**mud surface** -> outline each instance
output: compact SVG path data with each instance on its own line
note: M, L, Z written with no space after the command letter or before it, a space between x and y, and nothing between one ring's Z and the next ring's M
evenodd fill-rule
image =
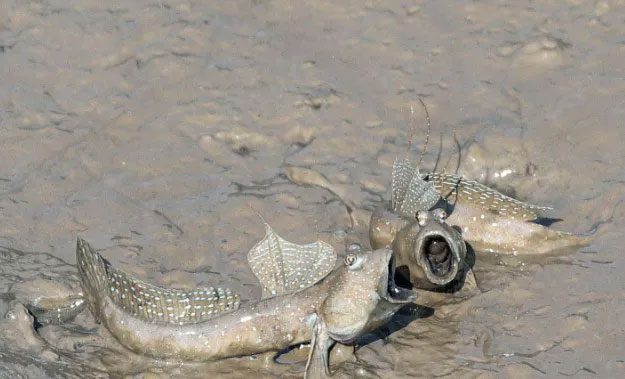
M11 288L23 282L62 279L71 293L76 236L85 238L116 266L158 285L189 287L222 283L253 301L261 291L246 263L245 254L265 233L257 210L284 237L300 244L320 237L341 252L355 240L367 247L367 218L372 209L388 196L391 162L407 145L407 106L420 95L428 105L433 122L432 140L422 167L433 168L442 134L442 157L437 169L455 170L458 159L451 136L454 131L462 149L459 172L531 203L555 207L550 216L564 219L553 228L596 235L592 245L565 257L507 257L477 252L476 277L482 293L468 300L426 311L403 312L388 328L364 340L355 357L334 368L343 376L414 377L622 377L625 373L625 263L623 257L625 213L624 84L624 4L606 1L476 2L314 2L244 1L228 2L142 1L132 2L0 0L0 242L2 258L0 308L7 316L0 325L0 376L22 377L193 376L243 377L302 374L304 363L278 365L266 357L232 359L210 364L155 361L128 353L85 311L71 324L31 329L31 319ZM325 180L333 191L296 184ZM419 148L425 136L421 128L414 141Z

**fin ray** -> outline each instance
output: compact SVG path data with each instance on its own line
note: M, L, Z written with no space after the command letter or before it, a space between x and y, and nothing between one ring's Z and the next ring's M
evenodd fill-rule
M322 241L301 245L287 241L274 232L269 225L265 224L265 237L253 246L248 255L248 262L252 271L258 279L262 287L262 299L299 291L315 284L329 274L334 267L337 257L332 246Z
M392 196L392 208L397 211L403 202L412 177L415 175L415 171L411 164L409 159L405 158L401 160L397 157L393 163L391 180Z
M429 210L439 201L440 197L439 192L435 189L433 185L422 178L417 167L413 167L408 158L394 160L391 182L392 196L392 209L403 216L408 217L415 217L417 211L422 210Z
M77 263L84 293L88 300L93 313L97 315L97 307L101 296L108 296L115 304L126 312L144 321L155 323L172 324L191 324L205 321L222 313L237 309L239 305L239 296L228 289L216 288L201 288L192 290L170 289L149 284L135 278L120 270L114 268L83 240L79 238L77 249Z
M408 186L405 197L400 207L399 212L402 215L408 217L415 217L417 211L424 210L426 211L431 209L440 199L440 193L434 188L433 184L422 179L419 174L414 174Z
M455 201L462 201L471 203L479 206L501 216L529 220L535 219L539 216L540 212L553 209L549 207L535 205L524 202L505 195L481 183L471 180L467 180L458 175L441 173L428 173L426 176L429 182L433 184L435 189L444 197L450 196L455 197Z

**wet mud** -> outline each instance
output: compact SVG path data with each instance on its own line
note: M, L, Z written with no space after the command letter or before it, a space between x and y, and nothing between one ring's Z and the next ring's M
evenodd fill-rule
M341 254L356 243L368 248L368 219L377 205L389 199L391 165L408 144L408 107L419 95L428 106L434 129L422 168L453 171L531 203L555 208L546 216L559 219L551 228L594 236L590 246L559 256L516 256L476 251L473 269L480 292L471 297L441 301L434 307L410 307L397 314L391 323L359 342L354 355L346 354L334 368L338 377L579 377L622 377L625 373L625 266L623 256L625 213L624 76L624 4L609 1L483 2L388 1L316 2L238 1L215 4L188 1L128 2L2 0L0 10L0 311L0 373L1 377L243 377L302 376L306 354L294 352L279 365L268 355L239 358L204 364L154 360L127 352L85 311L68 324L33 327L34 320L25 305L41 292L70 297L78 290L74 265L76 237L90 241L114 266L153 284L182 288L222 284L241 294L242 305L260 297L261 290L246 262L247 251L265 234L258 212L285 238L300 244L322 238ZM425 128L418 130L413 146L422 146Z

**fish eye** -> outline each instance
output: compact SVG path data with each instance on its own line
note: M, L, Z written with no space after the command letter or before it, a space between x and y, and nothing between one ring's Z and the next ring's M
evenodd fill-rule
M357 255L358 254L347 254L344 259L344 263L348 268L351 271L360 269L362 267L363 259L362 257Z
M441 208L437 208L432 211L431 212L435 219L436 219L441 223L445 221L445 220L448 216L447 212L443 209Z
M420 210L416 212L415 217L417 219L418 223L420 226L424 226L429 220L430 216L428 212Z

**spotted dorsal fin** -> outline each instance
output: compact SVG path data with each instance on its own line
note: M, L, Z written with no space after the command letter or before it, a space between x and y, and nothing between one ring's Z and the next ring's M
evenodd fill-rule
M391 181L391 186L392 192L391 197L393 210L397 211L403 202L406 194L406 191L415 172L410 160L406 158L400 159L397 157L393 163Z
M254 245L248 254L248 262L252 271L258 279L262 287L262 299L296 292L309 287L313 285L328 275L332 270L336 262L337 256L331 245L319 240L313 243L301 245L290 242L277 235L269 225L265 224L266 231L263 239Z
M417 167L413 167L409 159L405 158L403 159L396 159L393 165L391 182L392 192L392 209L401 215L407 217L414 218L417 212L421 210L430 210L439 201L440 197L439 193L432 184L424 180L421 176Z
M108 296L116 306L122 309L127 313L147 322L178 325L198 323L216 316L222 313L237 309L239 305L239 296L232 293L229 289L215 288L201 288L193 290L169 289L149 284L139 280L120 270L114 268L83 240L79 238L77 248L77 262L84 293L91 303L99 302L101 296Z
M456 201L473 204L493 213L507 218L526 220L532 220L538 218L540 212L552 209L553 208L534 205L520 201L505 195L487 186L476 181L467 180L458 175L441 173L430 173L426 175L428 182L432 183L438 192L452 203Z

